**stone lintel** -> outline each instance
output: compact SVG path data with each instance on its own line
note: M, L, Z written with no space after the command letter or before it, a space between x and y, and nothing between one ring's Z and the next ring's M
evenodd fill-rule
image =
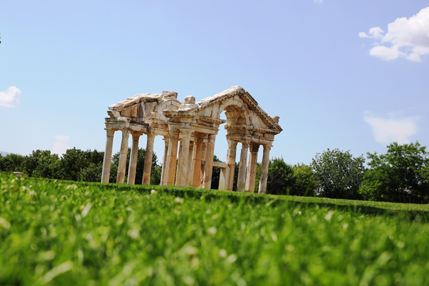
M213 162L213 167L223 168L227 168L228 164L227 163L217 162Z
M200 116L199 120L200 120L204 122L210 123L214 123L219 125L224 123L227 121L223 119L219 119L206 116Z

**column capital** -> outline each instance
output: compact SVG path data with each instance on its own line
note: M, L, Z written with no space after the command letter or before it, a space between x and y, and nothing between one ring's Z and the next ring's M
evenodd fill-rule
M241 141L242 145L242 148L248 148L249 147L249 143L251 142L247 141Z
M121 130L124 136L126 136L130 134L130 130L126 128L122 129Z
M208 142L210 143L214 143L216 139L216 135L210 134L208 136Z
M153 133L149 133L145 134L147 135L147 140L154 141L156 135Z
M132 138L133 136L133 141L138 141L140 136L143 134L140 132L131 132Z
M190 137L193 131L194 130L188 129L180 129L180 133L181 133L183 137Z
M107 133L108 138L109 137L113 137L114 135L114 131L115 133L116 129L106 128L105 129Z
M256 143L250 143L250 152L257 153L259 149L260 145Z
M272 146L273 145L263 145L264 147L264 152L269 152L271 150Z
M228 149L236 149L236 147L238 143L238 141L232 140L227 140L228 145Z
M205 135L204 133L199 133L195 132L194 135L194 142L199 143L203 143Z
M179 137L179 130L175 128L171 128L170 126L169 133L169 138L172 139L178 139Z

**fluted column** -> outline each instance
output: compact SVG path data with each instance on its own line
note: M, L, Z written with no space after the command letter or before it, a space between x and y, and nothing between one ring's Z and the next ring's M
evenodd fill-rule
M161 175L161 185L166 185L165 173L166 169L166 165L168 153L169 137L165 136L164 135L163 141L164 139L165 144L163 160Z
M237 192L244 192L245 190L246 178L246 174L247 160L249 143L247 142L242 142L242 145L240 157L239 170L237 184Z
M245 192L249 192L253 193L254 191L256 175L257 163L257 158L258 154L259 144L254 143L250 143L250 154L247 172L246 181L246 185Z
M126 167L128 148L128 143L129 135L130 131L127 129L122 129L122 137L120 153L118 167L117 179L116 182L119 183L124 183Z
M128 174L127 183L130 184L135 184L136 169L137 163L138 149L140 133L132 133L132 145L131 149L130 160L128 170Z
M233 190L234 177L235 167L236 151L236 147L238 142L233 140L228 140L227 162L228 166L225 175L225 184L224 189L231 191Z
M271 147L270 145L264 145L263 156L261 167L261 172L259 185L259 189L258 193L264 194L266 193L267 185L267 179L269 163L269 155Z
M147 185L151 184L150 183L151 172L153 155L153 148L154 144L155 134L147 134L147 144L145 154L144 168L143 173L142 184Z
M194 134L195 138L194 144L196 144L196 149L194 158L193 162L194 166L193 183L193 187L198 187L200 186L201 166L202 155L203 145L203 134Z
M180 146L181 151L179 154L179 160L177 178L176 185L183 186L188 186L187 181L189 169L189 154L190 138L192 131L190 130L182 129L181 131L182 135L181 148Z
M207 151L205 167L204 176L204 188L209 189L211 188L211 184L213 168L213 160L215 144L216 135L208 135Z
M174 185L176 172L177 153L178 145L178 130L176 129L171 129L169 133L170 133L170 137L169 141L167 158L165 175L166 185Z
M108 129L107 127L106 131L107 135L106 142L104 157L103 165L101 182L104 183L109 183L110 174L111 160L112 155L113 139L115 130L113 129Z

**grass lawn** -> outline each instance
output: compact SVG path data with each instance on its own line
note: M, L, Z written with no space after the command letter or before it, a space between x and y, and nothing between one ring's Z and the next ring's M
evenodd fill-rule
M60 181L29 178L18 178L2 173L0 177L0 285L395 285L429 285L429 205L419 205L249 194L159 186L138 186Z

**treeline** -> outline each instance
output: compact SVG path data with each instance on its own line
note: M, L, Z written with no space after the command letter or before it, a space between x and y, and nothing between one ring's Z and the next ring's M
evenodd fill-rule
M67 180L95 182L100 182L101 178L104 155L104 152L100 152L96 150L89 150L85 151L74 148L67 150L60 158L57 154L53 154L48 150L39 150L33 151L30 155L24 156L13 154L9 154L5 157L0 156L0 171L13 172L17 171L24 172L27 176ZM137 173L135 184L141 184L144 165L145 149L139 149L138 153L136 175ZM160 184L161 168L157 163L157 156L153 153L151 181L151 184ZM109 182L114 183L116 180L119 158L119 152L113 155L112 160ZM130 149L129 149L127 161L127 166L130 158ZM125 171L127 176L128 170Z
M416 142L402 145L395 143L387 145L387 154L367 153L368 167L364 166L366 161L363 156L354 157L348 151L344 152L337 149L325 151L313 159L310 165L300 165L290 166L281 159L270 160L267 191L273 194L286 194L304 196L316 196L332 198L409 203L429 203L429 164L428 153L425 147Z
M309 165L302 164L290 165L284 162L283 158L275 158L269 161L267 192L271 194L281 195L314 196L343 199L348 199L410 203L429 203L429 164L428 153L425 147L416 142L402 145L395 143L387 145L387 154L367 153L368 167L364 166L366 161L363 156L353 157L349 151L327 150L316 156ZM12 154L0 158L0 171L21 171L29 176L80 181L100 182L101 177L104 152L92 151L84 151L75 148L67 150L61 157L48 151L38 150L27 156ZM156 154L153 154L151 180L151 184L160 184L162 166L158 165ZM145 150L139 148L135 184L141 184L144 165ZM109 181L113 184L116 180L119 157L119 152L113 156ZM214 168L213 172L211 188L217 190L219 181L220 168ZM258 164L254 193L258 191L260 172L260 164ZM238 163L235 169L234 186L236 192L238 169ZM128 166L130 155L129 148L127 162ZM215 155L214 161L221 162Z

